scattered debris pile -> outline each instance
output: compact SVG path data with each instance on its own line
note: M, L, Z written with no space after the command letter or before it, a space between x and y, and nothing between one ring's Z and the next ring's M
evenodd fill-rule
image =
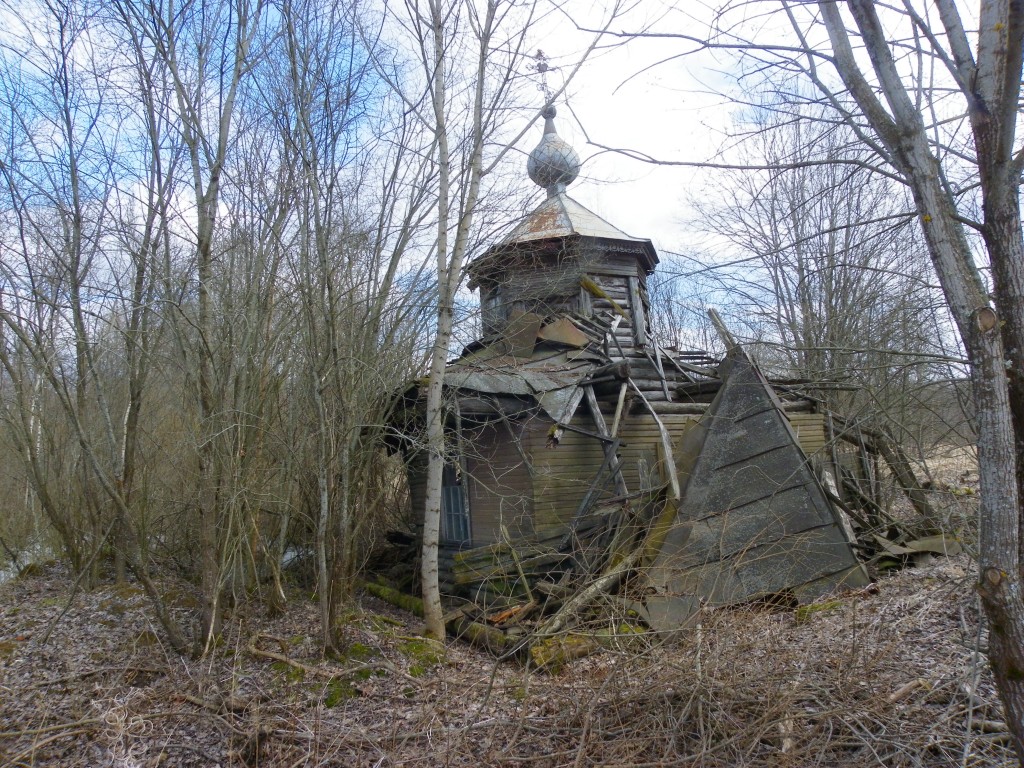
M663 427L671 461L666 482L619 494L637 481L622 458L629 446L617 436L636 417L659 418L655 407L639 414L616 400L615 416L584 430L570 411L542 432L548 446L541 457L564 449L570 436L594 440L614 449L594 458L585 488L562 525L526 535L510 536L504 524L500 539L480 546L445 545L442 555L443 588L453 607L445 621L450 630L501 655L529 655L540 666L556 666L602 647L595 635L565 633L596 611L610 621L629 620L641 631L674 632L684 628L702 606L737 605L758 599L805 604L839 587L858 588L869 583L865 560L890 565L936 554L956 554L960 546L947 536L917 534L928 530L933 515L926 492L914 479L907 496L922 515L920 526L906 527L889 517L876 499L882 463L898 478L914 475L908 459L881 435L860 433L830 414L830 421L844 431L829 439L815 403L788 386L781 397L738 344L698 385L707 403L693 401L679 429ZM391 576L395 585L414 591L418 540L408 535ZM367 587L375 594L419 612L418 600L380 583ZM587 376L582 376L578 400L601 414L601 404ZM871 467L872 474L855 472L836 446L838 440L857 447L854 468ZM457 379L464 389L475 380L464 374ZM608 371L607 363L592 361L599 371ZM524 451L523 441L507 450ZM534 475L546 465L534 461ZM507 412L497 418L511 423Z

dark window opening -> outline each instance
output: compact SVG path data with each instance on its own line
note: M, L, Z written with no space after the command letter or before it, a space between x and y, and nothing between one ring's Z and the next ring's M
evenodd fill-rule
M471 541L469 512L462 483L461 473L455 465L446 465L443 471L442 484L442 521L441 536L444 543L457 544L465 544Z

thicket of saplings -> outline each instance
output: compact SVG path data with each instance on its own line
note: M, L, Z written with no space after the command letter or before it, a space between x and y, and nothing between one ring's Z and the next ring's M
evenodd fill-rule
M304 394L280 390L270 412L279 418L248 426L259 438L232 446L233 453L222 457L226 496L221 559L225 570L225 597L230 601L267 600L275 581L312 591L317 588L316 550L321 500L314 435L317 426L285 410ZM87 587L117 578L132 577L119 566L118 548L122 545L116 519L59 404L47 402L46 390L42 388L26 419L30 430L0 429L0 565L8 575L53 558L67 562L74 577ZM195 418L168 388L148 396L139 427L142 436L131 513L145 567L191 581L198 581L200 564L198 473L195 434L188 421ZM411 530L407 492L400 456L386 451L378 435L371 430L356 445L368 453L356 462L362 470L357 486L349 489L349 502L355 509L354 540L348 545L359 570L389 530ZM27 431L34 441L35 474L21 443ZM331 504L338 504L337 491L332 489ZM241 433L247 425L233 425Z
M115 522L68 423L42 391L30 415L39 473L35 479L11 430L0 430L0 452L5 470L0 476L0 546L6 568L18 570L41 558L63 558L87 586L112 575L119 542ZM259 424L260 437L253 448L242 448L224 460L225 470L237 476L231 487L235 512L227 517L233 533L224 539L225 561L231 563L226 590L231 600L263 599L275 578L316 588L315 554L320 498L316 456L308 438L296 437L296 431L313 427L304 421ZM172 398L155 394L148 399L140 430L144 437L132 512L145 562L189 580L198 580L197 459L185 409ZM942 495L958 491L971 476L970 422L962 407L962 382L926 382L900 405L901 420L882 421L917 463L922 482L934 487L936 505L956 513L956 536L969 532L973 521ZM388 454L380 442L367 439L365 472L352 494L359 522L351 548L358 568L364 566L387 530L413 531L404 472L399 454ZM911 525L915 522L900 489L881 463L885 505ZM864 406L851 401L846 405L863 416ZM290 399L281 391L279 408ZM946 524L953 525L953 515L945 515ZM877 416L863 423L878 424ZM861 402L873 402L869 394Z

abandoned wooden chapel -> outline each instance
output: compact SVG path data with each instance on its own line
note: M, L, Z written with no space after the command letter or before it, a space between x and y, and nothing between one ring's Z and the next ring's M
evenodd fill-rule
M679 629L701 604L724 605L782 593L804 602L839 587L865 585L869 577L855 554L853 532L843 509L836 453L829 448L830 418L804 389L772 386L745 350L720 328L729 350L723 359L662 347L651 333L647 281L660 260L650 240L627 235L568 196L565 189L580 173L580 157L554 130L555 108L546 107L543 138L528 158L528 177L547 191L547 198L498 242L468 264L469 287L479 291L483 335L447 366L446 385L449 454L443 480L441 592L468 599L481 609L516 614L516 605L534 607L545 595L563 598L603 578L602 589L628 582L628 603L649 626L662 630ZM411 438L403 442L414 515L423 518L427 456ZM426 387L422 380L405 391L396 424L408 436L421 424Z

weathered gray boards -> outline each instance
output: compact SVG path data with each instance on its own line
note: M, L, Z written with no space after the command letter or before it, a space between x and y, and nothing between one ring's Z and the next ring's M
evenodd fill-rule
M835 470L826 438L826 421L813 400L785 391L781 399L741 348L733 348L722 364L703 353L663 349L650 334L647 279L659 261L650 241L629 236L567 196L564 186L575 177L574 156L557 137L549 117L545 139L531 157L531 175L547 182L548 197L505 238L468 265L471 286L480 290L483 334L447 370L449 456L444 478L441 561L443 589L491 605L514 599L582 583L633 556L631 578L646 578L649 621L659 627L679 626L698 602L729 603L784 591L806 599L839 584L864 584L866 577L851 549L851 535L818 478ZM407 388L397 424L406 453L414 513L423 512L426 456L416 449L415 431L423 408L424 381Z
M790 590L799 599L814 598L841 585L864 585L868 576L851 551L852 529L826 495L784 412L783 406L764 377L740 348L732 349L721 367L723 385L699 423L684 436L677 461L684 488L678 510L670 511L648 577L658 596L649 600L650 608L684 600L685 610L691 608L693 596L709 604L727 604ZM667 616L663 608L653 613L652 623L678 620L679 610Z

